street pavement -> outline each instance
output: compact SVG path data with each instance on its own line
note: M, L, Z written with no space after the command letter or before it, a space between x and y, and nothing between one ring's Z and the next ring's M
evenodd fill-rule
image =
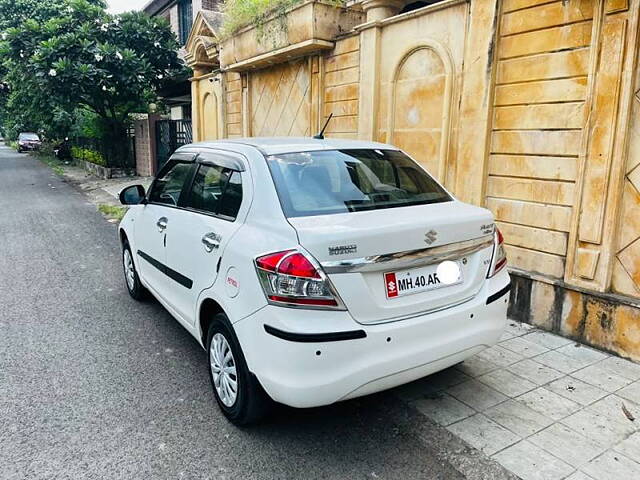
M509 321L502 340L496 345L450 369L399 388L393 391L422 413L481 451L524 480L607 480L640 479L640 365L518 322Z
M266 423L242 430L229 424L216 407L208 377L205 353L193 338L154 300L139 304L128 297L122 276L116 226L106 221L84 195L31 156L0 146L0 479L166 478L171 479L313 479L320 478L353 479L377 478L408 479L511 478L501 467L455 438L453 434L399 401L391 392L313 410L280 409Z

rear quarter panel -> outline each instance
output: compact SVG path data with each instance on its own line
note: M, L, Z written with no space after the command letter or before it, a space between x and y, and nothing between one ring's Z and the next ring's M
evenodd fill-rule
M246 157L249 163L248 176L249 185L253 193L248 213L243 223L229 242L222 256L219 274L213 286L201 293L198 303L198 318L202 303L206 298L211 298L221 305L233 325L267 305L267 300L258 279L254 264L255 258L266 253L294 248L298 247L298 239L295 231L283 214L265 158L256 148L238 145L238 151Z

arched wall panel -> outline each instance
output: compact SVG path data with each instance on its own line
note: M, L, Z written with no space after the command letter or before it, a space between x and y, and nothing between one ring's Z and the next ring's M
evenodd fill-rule
M218 101L214 93L209 92L204 95L202 103L202 113L201 117L202 129L202 140L204 141L217 139L219 137L218 122Z
M396 70L394 79L390 87L389 141L404 150L422 164L426 169L440 180L445 179L448 149L450 125L452 66L444 49L425 44L415 48L402 59Z

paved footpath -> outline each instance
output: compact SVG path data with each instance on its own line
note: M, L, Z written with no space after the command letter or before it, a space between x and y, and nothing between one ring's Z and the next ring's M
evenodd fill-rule
M501 343L456 367L398 389L397 393L426 416L482 451L525 480L623 480L640 479L640 365L581 345L564 338L534 329L527 325L511 321Z

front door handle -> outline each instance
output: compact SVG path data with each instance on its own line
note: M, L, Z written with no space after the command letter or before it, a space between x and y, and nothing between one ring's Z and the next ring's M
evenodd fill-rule
M223 237L213 232L205 234L202 238L202 242L207 253L211 253L213 250L217 250L220 246L220 243Z
M166 228L167 228L168 220L166 217L161 217L157 222L156 224L160 233L163 233Z

